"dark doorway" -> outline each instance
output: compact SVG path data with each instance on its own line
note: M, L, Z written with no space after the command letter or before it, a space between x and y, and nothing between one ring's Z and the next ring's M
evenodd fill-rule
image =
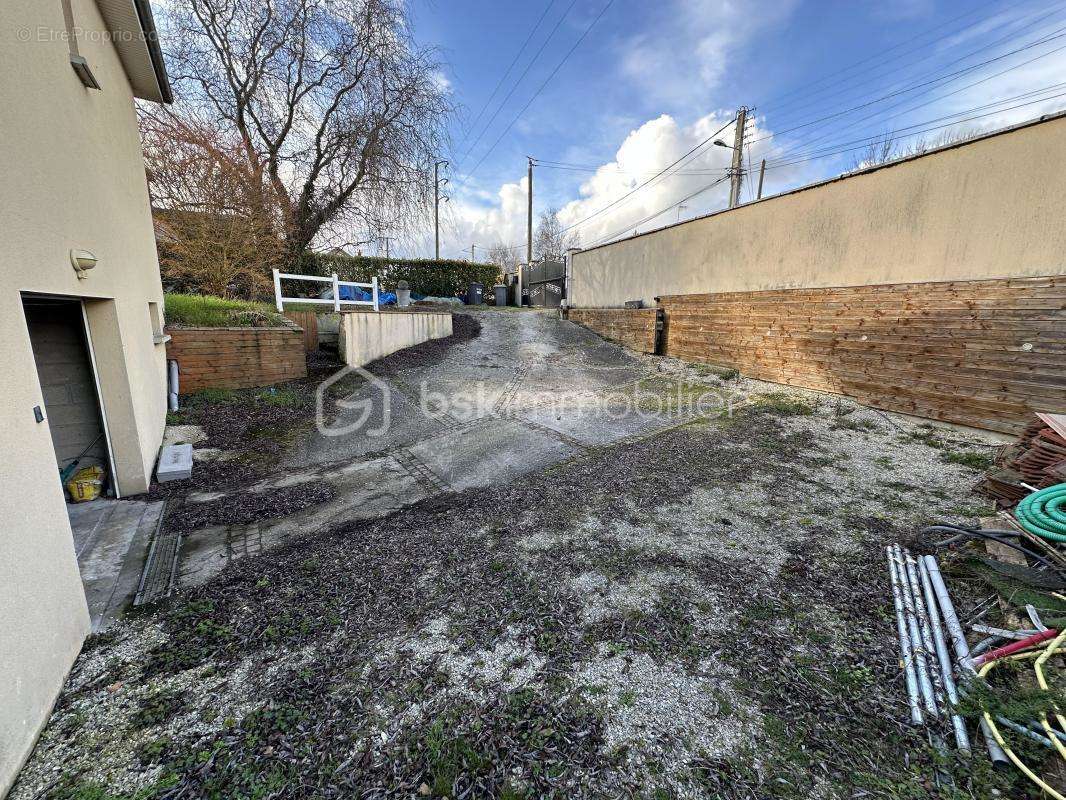
M109 474L108 449L82 307L81 300L24 295L23 303L32 348L57 462L57 479L59 470L81 457L79 466L101 465Z

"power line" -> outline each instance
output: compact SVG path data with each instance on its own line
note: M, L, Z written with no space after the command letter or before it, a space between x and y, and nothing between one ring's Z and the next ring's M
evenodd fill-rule
M517 121L531 105L546 87L599 21L616 0L608 0L605 6L586 28L579 38L558 63L522 109L518 112L489 149L472 169L468 172L466 177L469 178L495 149Z
M980 63L937 78L928 80L900 90L894 91L882 96L841 111L826 115L810 121L753 140L753 144L776 136L780 136L798 130L871 106L895 96L958 76L1032 48L1066 36L1065 27L1056 30L1054 34L1033 42L1002 55L992 58Z
M916 40L914 37L851 64L805 85L802 90L794 89L783 93L763 102L763 106L776 109L775 105L784 99L798 95L801 91L805 94L817 94L844 81L840 81L827 87L810 92L812 88L839 75L843 75L853 69L885 55ZM883 62L878 63L859 73L859 76L918 50L926 48L935 43L983 22L991 17L967 25L959 30L934 39L903 52ZM996 4L994 2L963 13L920 34L919 39L942 28ZM791 105L784 102L784 106Z
M635 176L642 176L658 174L650 171L633 171L622 169L611 169L606 164L599 167L568 165L559 165L535 159L536 166L546 169L562 171L597 173L604 171L608 173ZM724 168L709 168L672 172L669 176L680 175L708 175L721 173Z
M916 88L941 82L950 83L949 78L958 77L969 72L971 72L997 59L994 59L951 73L934 78L924 83L914 84L909 85L903 84L902 88L874 101L873 104L896 95L905 94ZM967 54L947 63L928 73L927 76L932 76L937 74L937 72L947 66L965 61L973 56L991 49L1003 43L1012 39L1018 38L1017 34L1012 34L989 43ZM915 98L908 98L885 109L881 109L874 114L848 124L844 126L845 128L853 126L864 120L872 119L887 111L904 105ZM1034 47L1052 40L1052 38L1039 39L1022 48L998 57L1000 59L1016 53L1029 47ZM1066 30L1066 28L1057 28L1049 33L1040 35L1050 37L1054 34ZM870 104L864 104L864 106L854 107L841 114L846 114ZM815 139L823 139L835 132L830 131ZM1009 69L1017 68L1031 62L1025 62ZM789 131L789 128L784 131L779 132L775 135L780 135ZM1047 14L1036 21L1041 21L1051 14ZM924 103L914 107L915 108L920 107L929 103Z
M670 169L705 146L724 130L737 121L735 117L673 162L665 167L653 177L642 183L619 198L582 219L564 228L559 232L565 232L583 224L622 202L626 199L647 186Z
M546 47L576 4L577 0L573 0L556 23L546 38L513 85L508 93L500 103L474 142L462 157L463 161L471 154L516 90ZM468 179L484 158L467 175Z
M912 106L892 116L895 116L912 111L942 100L946 98L960 93L976 86L994 79L1014 70L1018 69L1055 53L1066 49L1066 44L1059 47L998 72L980 79L964 86ZM880 116L884 112L882 111L860 119L844 127L852 127L858 123L870 120ZM985 106L977 106L943 118L947 118L951 116L957 116L983 107ZM1006 102L1012 99L1018 99L1027 93L999 102ZM808 145L819 139L824 139L829 133L807 143ZM785 149L784 153L788 153L789 149ZM839 130L831 132L836 134Z
M600 238L593 242L589 247L594 247L623 234L631 228L635 228L669 211L669 209L679 205L726 181L729 176L725 176L706 185L678 200L672 202L663 208L633 223L628 224L623 228L616 232Z
M921 128L921 126L947 117L942 117L904 128L899 130L917 129L901 136L897 134L896 138L904 139L924 133L946 128L1025 107L1066 96L1066 92L1039 98L1034 100L952 121L944 124ZM825 150L815 150L808 153L798 153L788 159L768 165L767 169L776 169L804 162L861 149L880 136L880 135L827 146ZM1000 105L1008 100L976 107L967 111L948 116L956 117L974 110L994 105ZM842 146L857 143L855 147L840 147ZM1066 86L1065 84L1054 85L1057 87Z
M470 133L475 130L482 117L517 63L542 23L557 0L550 0L516 54L514 58L498 82L455 150L459 150L469 137Z
M865 73L884 66L889 63L919 50L925 50L931 45L962 32L969 28L989 21L993 17L988 17L965 27L959 31L949 34L905 51L897 56L875 65L859 74ZM1026 25L1033 26L1052 16L1062 9L1066 4L1062 4L1045 13L1043 9L1031 18L1024 16L1015 21L1016 26ZM828 89L846 82L851 79L845 79L822 89L816 90L805 96L801 95L795 100L790 101L778 106L773 106L771 100L771 106L775 112L779 112L791 106L795 106L797 102L822 94ZM994 42L989 43L966 55L949 63L956 63L964 60L977 53L985 51L1005 41L1015 38L1019 35L1019 31L1015 31ZM861 81L856 84L824 97L816 102L821 103L830 98L845 95L857 89L870 81ZM913 67L922 62L938 56L938 52L934 51L922 57L911 61L899 71L906 72L910 71ZM809 103L804 108L814 105ZM1028 31L1022 31L1023 36ZM940 69L946 65L941 65Z

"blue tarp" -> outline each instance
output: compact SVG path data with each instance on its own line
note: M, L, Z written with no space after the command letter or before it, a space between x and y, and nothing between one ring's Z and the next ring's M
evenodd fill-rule
M372 301L372 294L358 287L350 286L340 286L340 299L351 301L363 301L368 302ZM379 305L390 305L396 303L396 294L392 292L379 292Z

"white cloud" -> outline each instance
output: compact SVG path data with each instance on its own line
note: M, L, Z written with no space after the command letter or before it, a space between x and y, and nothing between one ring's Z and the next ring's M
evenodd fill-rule
M558 211L563 225L573 225L584 247L614 233L631 233L634 225L643 230L676 222L679 217L678 202L723 177L732 157L732 150L707 144L676 168L680 174L654 178L658 172L712 136L733 142L732 112L716 111L685 126L666 113L633 128L618 147L612 160L598 167L579 187L578 197L562 205ZM451 257L468 250L471 242L487 247L500 242L520 246L526 238L527 184L526 178L502 184L491 203L487 204L476 190L457 196L448 209L447 220L442 226L442 254ZM753 198L757 163L775 153L775 144L758 119L750 121L748 140L762 139L745 150L745 162L753 168L742 197L746 200ZM729 183L724 181L684 201L681 218L689 218L727 206ZM572 173L554 171L542 166L534 177L542 198L551 182ZM796 169L768 175L767 194L797 177ZM625 196L650 179L647 186ZM547 205L538 200L537 213Z
M788 16L799 0L675 0L655 16L658 22L655 28L622 40L619 45L621 79L637 84L645 98L664 104L688 102L692 99L694 84L698 85L701 92L710 92L720 85L735 53L763 30Z

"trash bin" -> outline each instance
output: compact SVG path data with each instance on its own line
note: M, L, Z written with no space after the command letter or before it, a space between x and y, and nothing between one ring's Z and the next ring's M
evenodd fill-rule
M396 290L397 304L398 307L403 308L408 307L411 303L411 291L407 282L402 280L398 282Z
M466 301L468 305L482 305L484 288L483 284L475 282L469 284Z
M494 298L496 306L507 306L508 291L508 287L503 284L498 284L494 286Z

